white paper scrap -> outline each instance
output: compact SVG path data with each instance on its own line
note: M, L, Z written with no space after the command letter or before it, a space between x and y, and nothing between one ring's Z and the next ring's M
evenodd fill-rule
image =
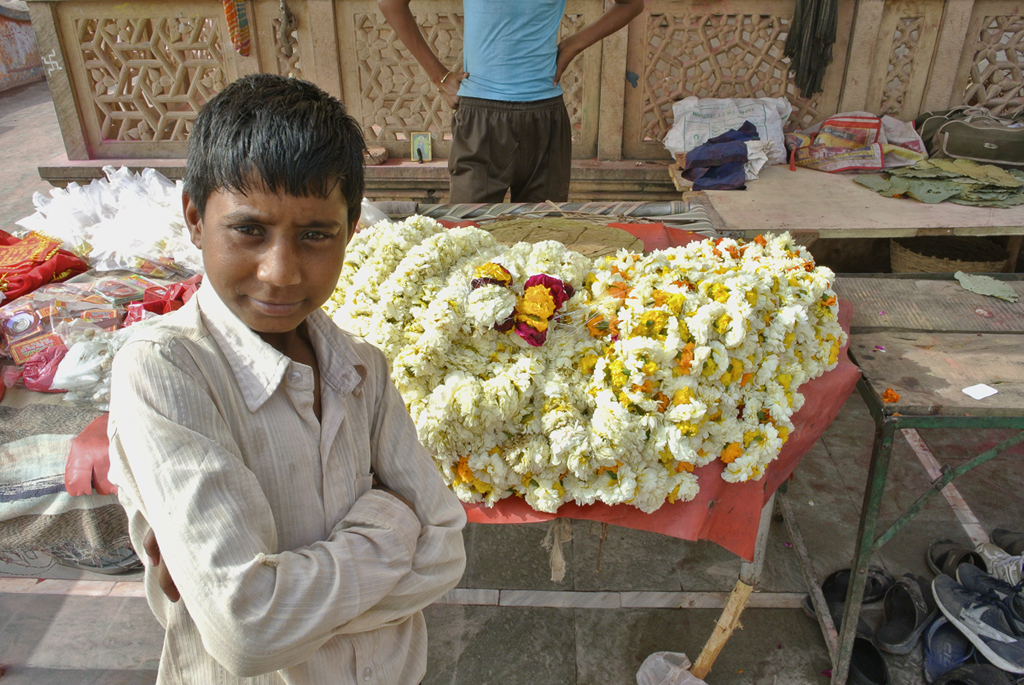
M980 384L972 386L963 389L963 392L976 400L980 400L995 394L999 391L985 384Z

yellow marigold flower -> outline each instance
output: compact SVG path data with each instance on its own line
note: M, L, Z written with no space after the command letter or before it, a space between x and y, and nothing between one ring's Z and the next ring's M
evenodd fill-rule
M730 316L726 314L724 314L717 319L713 326L714 328L719 334L724 335L728 329L728 327L732 320Z
M553 487L560 497L565 497L565 489L559 481L554 481Z
M743 454L743 449L739 443L729 443L723 450L720 457L722 462L728 464L732 462Z
M674 459L674 457L669 449L666 446L659 454L659 459L663 464L667 464Z
M488 262L480 266L476 267L475 272L476 276L480 278L487 278L495 280L502 284L507 286L511 284L512 280L511 276L508 271L501 266L493 262Z
M795 339L795 333L790 332L784 336L783 342L786 347L791 347Z
M729 289L725 285L716 283L711 286L710 291L711 298L716 301L723 304L727 302L729 298Z
M672 398L672 405L677 406L689 403L692 397L692 393L690 387L685 387L675 391Z
M758 299L758 293L755 291L748 291L746 294L746 299L751 306L756 306Z
M718 366L710 357L705 360L703 369L701 374L705 377L710 377L716 373Z
M691 334L684 320L679 320L679 332L680 338L684 341L691 341Z
M650 376L655 374L658 370L658 365L654 362L646 362L642 367L642 372L646 375Z
M698 424L687 422L681 422L675 425L685 437L691 437L696 436L700 429L700 425Z
M617 359L609 365L609 370L611 374L611 381L614 388L618 389L624 386L628 381L628 377L629 375L624 363L621 359Z
M596 354L591 353L586 355L579 360L578 365L579 370L582 374L587 375L591 374L599 358Z
M664 340L665 338L664 330L667 325L669 315L667 312L659 310L652 310L644 313L630 335L630 337L646 337L655 339Z
M673 504L678 497L679 487L679 484L668 494L667 498L666 498L669 504Z
M785 427L777 427L777 433L784 444L787 441L789 436L789 429Z
M516 309L517 313L546 321L552 317L556 309L555 302L550 290L541 284L526 289L521 299L517 304Z
M753 430L744 432L743 437L743 444L746 448L758 435L758 431Z
M792 379L792 374L780 374L777 378L779 383L785 390L789 390Z

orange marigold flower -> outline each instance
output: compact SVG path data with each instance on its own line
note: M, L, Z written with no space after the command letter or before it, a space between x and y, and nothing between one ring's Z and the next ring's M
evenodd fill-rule
M763 235L759 234L754 238L754 242L759 245L763 247L767 246L767 241Z
M890 388L884 391L881 397L884 403L897 403L900 399L900 395Z
M684 472L694 472L694 466L692 463L684 462L678 462L675 467L675 471L678 473Z
M592 337L599 338L610 334L616 336L620 333L617 327L618 321L617 317L607 321L603 315L598 315L587 320L588 331Z
M721 454L720 459L722 462L727 464L732 462L743 454L743 449L740 443L729 443L724 449Z
M740 387L745 387L750 380L752 379L755 374L753 372L749 372L742 375L741 380Z
M456 471L457 475L462 482L471 483L475 478L472 470L468 465L468 454L460 457L459 461L456 467Z
M632 289L624 282L617 282L610 285L606 291L609 296L615 299L624 300L631 293Z
M660 392L655 395L655 398L658 402L658 410L663 413L669 405L671 400L668 396Z
M694 350L695 346L692 342L686 344L682 350L681 350L677 359L677 367L681 372L688 373L694 358Z

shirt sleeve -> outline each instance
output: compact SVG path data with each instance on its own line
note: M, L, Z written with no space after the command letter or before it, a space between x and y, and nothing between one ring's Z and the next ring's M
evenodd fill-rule
M419 441L415 426L399 393L387 375L385 365L383 381L384 388L377 413L372 439L376 449L372 457L372 466L380 482L404 497L412 504L421 526L410 570L402 577L391 591L371 608L344 626L341 631L347 633L369 630L393 621L400 620L436 601L457 584L463 573L466 561L462 532L466 522L466 513L455 494L445 485L434 462ZM395 498L391 498L401 509L410 510Z
M334 635L348 630L348 624L387 598L410 575L422 536L421 525L413 512L386 493L371 491L360 497L327 539L304 548L278 553L275 522L268 500L254 474L247 468L207 381L183 346L136 341L124 346L115 360L112 377L110 446L113 478L125 490L123 498L130 520L144 519L156 534L162 556L209 654L231 673L247 677L302 663Z

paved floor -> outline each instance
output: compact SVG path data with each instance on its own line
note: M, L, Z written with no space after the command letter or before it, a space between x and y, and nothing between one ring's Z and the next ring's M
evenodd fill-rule
M426 611L431 644L426 684L630 685L645 656L659 650L683 652L695 659L714 626L739 571L739 559L713 544L688 542L589 522L573 522L573 540L564 546L568 572L561 583L552 582L543 542L547 524L508 526L470 525L465 533L469 562L458 591ZM132 684L153 683L163 635L140 595L139 575L114 578L60 568L44 557L16 562L0 557L0 667L7 669L1 685ZM805 586L787 528L777 509L771 530L763 579L742 616L742 629L735 632L706 680L713 685L751 684L827 684L828 655L818 626L798 608ZM850 564L873 429L868 412L856 393L796 470L786 495L813 559L817 577ZM45 83L0 93L0 229L32 211L31 194L49 187L35 175L35 166L62 152L59 132ZM1019 446L956 482L985 532L999 526L1023 530L1024 452ZM874 559L895 576L909 571L931 577L923 557L929 541L947 536L969 545L970 540L945 499L937 498ZM931 480L922 461L906 439L899 438L881 523L891 522ZM952 465L1002 440L1005 431L920 431L939 465ZM913 685L922 682L920 645L908 657L887 657L894 684ZM879 621L877 606L868 612L868 621Z

